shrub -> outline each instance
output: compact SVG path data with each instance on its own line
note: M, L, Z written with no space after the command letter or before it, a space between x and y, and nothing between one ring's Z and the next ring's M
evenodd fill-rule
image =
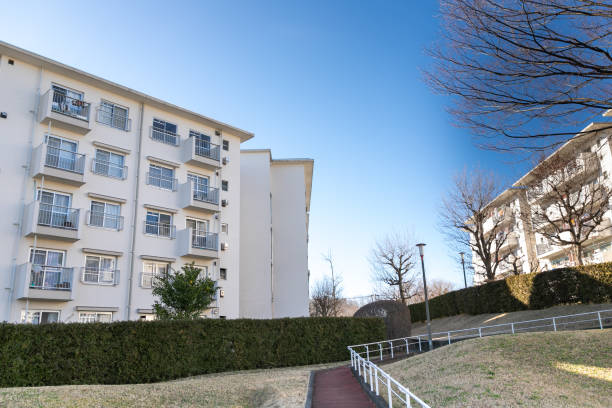
M544 272L512 276L505 279L451 292L434 298L429 301L431 319L450 316L463 313L473 315L487 313L495 313L510 312L531 309L541 309L560 304L577 303L604 303L612 301L612 262L591 265L565 268ZM413 322L426 320L425 305L421 303L410 305L411 317Z
M94 384L145 383L201 374L235 370L303 365L348 360L347 345L375 341L385 337L384 320L376 318L286 318L270 320L212 320L134 322L49 324L37 326L31 325L0 324L0 387L75 384Z

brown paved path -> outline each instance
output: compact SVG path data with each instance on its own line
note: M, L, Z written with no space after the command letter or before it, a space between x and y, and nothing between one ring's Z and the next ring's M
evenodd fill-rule
M332 369L315 372L313 393L312 408L342 407L359 408L374 408L375 406L351 372L350 366L344 366Z

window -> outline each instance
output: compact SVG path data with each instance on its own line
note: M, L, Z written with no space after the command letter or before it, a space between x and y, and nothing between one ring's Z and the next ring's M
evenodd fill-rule
M97 119L98 122L116 128L127 131L129 131L128 109L107 101L102 101L98 110L98 114Z
M22 310L21 315L21 323L42 324L59 322L59 311L52 311L32 310L28 311Z
M126 175L126 167L124 166L125 158L123 155L100 149L96 149L96 154L93 162L92 171L97 174L121 179L125 179Z
M86 258L86 264L83 271L82 280L84 283L105 284L116 284L117 273L115 270L115 258L100 256L88 256Z
M170 238L174 238L174 227L172 224L172 215L170 214L162 213L154 211L147 211L145 226L145 233L147 234Z
M92 201L91 204L89 216L89 225L92 226L121 230L123 226L122 223L122 218L120 215L120 205L97 201Z
M149 167L148 180L148 184L169 190L174 191L176 186L174 175L174 169L150 164Z
M112 320L112 312L79 312L79 323L93 323L97 322L110 323Z
M168 263L152 262L146 261L148 262L143 262L143 269L141 281L141 288L152 288L153 282L155 277L168 272Z
M179 140L179 136L177 134L177 125L158 119L154 119L151 134L152 139L159 141L163 143L174 145L178 145Z
M222 223L221 226L221 232L227 234L228 234L228 224L226 223Z
M72 141L55 136L47 135L46 140L47 146L46 150L45 165L47 166L75 172L82 173L83 171L83 161L82 156L77 154L77 142Z
M228 151L229 151L229 141L227 140L223 140L222 145L223 143L223 150Z
M219 273L219 278L223 280L226 280L227 278L227 269L225 268L220 268Z
M218 203L217 190L209 188L209 177L188 173L187 178L192 184L193 199L195 200L216 203Z
M224 191L228 191L228 188L229 184L227 180L222 180L222 190Z

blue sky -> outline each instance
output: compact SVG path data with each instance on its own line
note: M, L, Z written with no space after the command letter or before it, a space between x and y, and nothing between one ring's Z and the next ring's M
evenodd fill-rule
M421 72L430 62L423 50L435 40L438 32L437 1L428 0L419 2L392 1L286 1L116 2L4 2L0 39L255 133L255 137L242 148L271 148L275 158L306 157L315 159L310 228L310 263L312 281L329 272L320 255L331 248L338 272L342 272L346 296L371 294L370 268L366 258L375 240L392 231L410 230L426 244L426 265L428 276L463 284L460 269L451 259L436 226L440 199L451 183L453 174L466 166L479 165L511 178L525 170L525 164L507 165L516 158L477 149L467 131L454 127L452 117L445 111L446 97L433 94L423 82Z

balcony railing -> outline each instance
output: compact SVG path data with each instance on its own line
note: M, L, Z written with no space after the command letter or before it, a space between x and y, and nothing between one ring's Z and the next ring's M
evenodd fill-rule
M216 233L200 232L192 232L192 248L202 249L217 250L218 248L218 236Z
M147 171L147 184L172 191L176 191L178 180L175 178L168 178L151 174Z
M195 142L195 154L199 156L206 157L215 160L220 161L220 146L207 141L196 139Z
M93 173L105 176L110 177L121 179L127 179L127 166L122 166L106 161L94 158L92 161L92 169L91 169Z
M32 265L30 279L29 287L34 289L51 290L57 290L70 291L72 287L72 282L73 268L68 268L56 266L42 265Z
M167 238L174 239L176 235L176 226L170 224L160 223L154 223L145 221L144 226L144 233L148 235L153 235Z
M95 211L88 211L87 214L88 225L98 227L100 227L118 230L122 230L124 223L124 217L118 215Z
M79 216L80 210L71 208L46 204L41 202L39 208L38 221L38 225L46 226L65 229L76 230L78 229Z
M94 268L83 267L81 270L81 282L88 284L109 285L117 285L119 282L119 270L101 270Z
M84 174L85 162L85 155L78 153L50 146L47 143L46 150L45 165L47 166L80 174Z
M90 103L68 96L57 91L53 91L53 97L51 109L52 111L73 117L85 121L89 121Z
M192 187L193 197L194 200L206 202L219 205L219 190L220 189L206 186L198 185L196 183L192 183Z
M150 135L152 139L160 142L176 146L178 146L180 141L180 136L176 133L172 132L162 129L156 128L152 126Z
M97 107L97 122L125 131L131 131L131 119L124 115L108 111L101 107Z

